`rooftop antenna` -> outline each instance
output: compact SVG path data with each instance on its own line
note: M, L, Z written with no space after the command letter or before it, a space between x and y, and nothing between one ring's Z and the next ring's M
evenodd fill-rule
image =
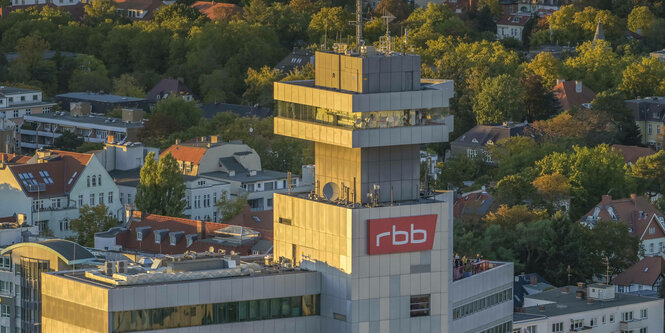
M389 12L385 9L384 8L383 15L381 18L385 20L386 27L386 31L385 36L384 36L380 38L381 42L381 46L382 52L383 52L387 55L390 53L391 49L391 40L389 28L389 23L395 19L396 17Z
M356 0L356 19L355 23L356 27L356 49L359 54L361 50L361 46L364 45L364 41L362 39L363 20L362 15L362 5L363 1L361 0Z
M610 271L609 260L608 256L605 256L603 259L604 264L605 262L606 268L606 284L608 284L609 286L610 280Z
M404 31L404 38L402 52L404 55L406 48L407 50L408 44L408 28L405 28Z

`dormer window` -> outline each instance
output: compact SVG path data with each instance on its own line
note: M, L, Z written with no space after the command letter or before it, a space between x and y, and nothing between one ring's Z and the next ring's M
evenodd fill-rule
M653 235L654 233L655 235L656 228L654 227L650 227L649 230L649 234Z

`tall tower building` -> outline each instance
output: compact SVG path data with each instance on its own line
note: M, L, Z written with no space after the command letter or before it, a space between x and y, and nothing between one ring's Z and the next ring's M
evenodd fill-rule
M358 54L338 45L334 52L317 52L315 56L315 80L274 83L274 95L278 106L273 128L277 134L315 142L315 189L310 193L274 194L274 255L291 259L297 265L321 272L321 332L510 332L512 315L512 264L487 263L487 271L502 273L502 285L491 282L476 290L454 291L454 287L452 193L443 193L434 198L420 196L420 148L422 144L448 141L454 118L446 113L454 91L452 80L421 80L419 55L377 52L373 47L363 47ZM489 311L481 319L468 317L453 322L453 307L471 304L490 289L511 296L502 300L501 311Z

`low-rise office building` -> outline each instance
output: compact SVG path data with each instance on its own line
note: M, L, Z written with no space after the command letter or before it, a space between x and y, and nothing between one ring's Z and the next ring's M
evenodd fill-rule
M558 288L533 295L526 296L524 306L515 316L513 332L518 333L546 332L550 333L569 332L576 332L580 331L593 333L620 332L645 333L663 331L663 299L619 293L615 293L614 286L602 284L591 284L587 286L582 285L576 286L570 286Z
M115 109L130 108L137 108L145 110L148 110L148 99L114 95L102 93L82 92L72 92L70 93L56 95L56 99L61 105L63 109L67 110L71 109L70 103L88 103L91 107L91 112L103 114L107 114Z
M319 332L321 280L320 273L301 270L285 269L244 262L212 253L181 256L173 256L153 262L151 268L121 262L114 265L110 262L98 269L46 273L42 275L42 332L111 332L116 333L161 330L165 332L187 331L196 332Z
M15 119L24 117L25 115L47 113L51 112L56 103L48 102L44 102L42 99L42 92L37 90L0 86L0 113L4 113L5 119Z
M72 132L83 138L84 142L103 143L107 141L110 136L121 142L129 142L137 140L139 130L143 127L142 118L143 110L127 109L123 111L123 118L112 118L88 113L62 112L24 116L24 122L20 128L20 145L22 149L37 149L53 145L55 139L62 135L65 131Z

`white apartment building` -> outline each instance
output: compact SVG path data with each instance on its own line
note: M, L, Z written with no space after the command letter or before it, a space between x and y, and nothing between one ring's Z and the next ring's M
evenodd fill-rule
M0 216L10 216L14 214L25 214L27 225L35 225L39 227L39 232L62 238L76 235L70 229L70 220L79 217L79 208L86 204L92 206L103 204L107 205L109 215L120 219L122 215L122 206L119 200L119 191L108 173L93 155L53 150L40 150L25 164L8 165L4 163L0 164L0 181L5 184L0 189Z
M0 113L4 113L5 119L15 119L24 117L25 115L47 113L51 112L56 103L42 101L42 91L19 88L3 86L0 86ZM13 0L16 1L24 1L22 0Z
M524 311L516 314L513 329L513 333L551 333L574 332L605 333L611 332L624 333L646 333L663 332L663 299L659 298L616 293L613 285L597 284L584 285L558 288L534 295L525 296Z

